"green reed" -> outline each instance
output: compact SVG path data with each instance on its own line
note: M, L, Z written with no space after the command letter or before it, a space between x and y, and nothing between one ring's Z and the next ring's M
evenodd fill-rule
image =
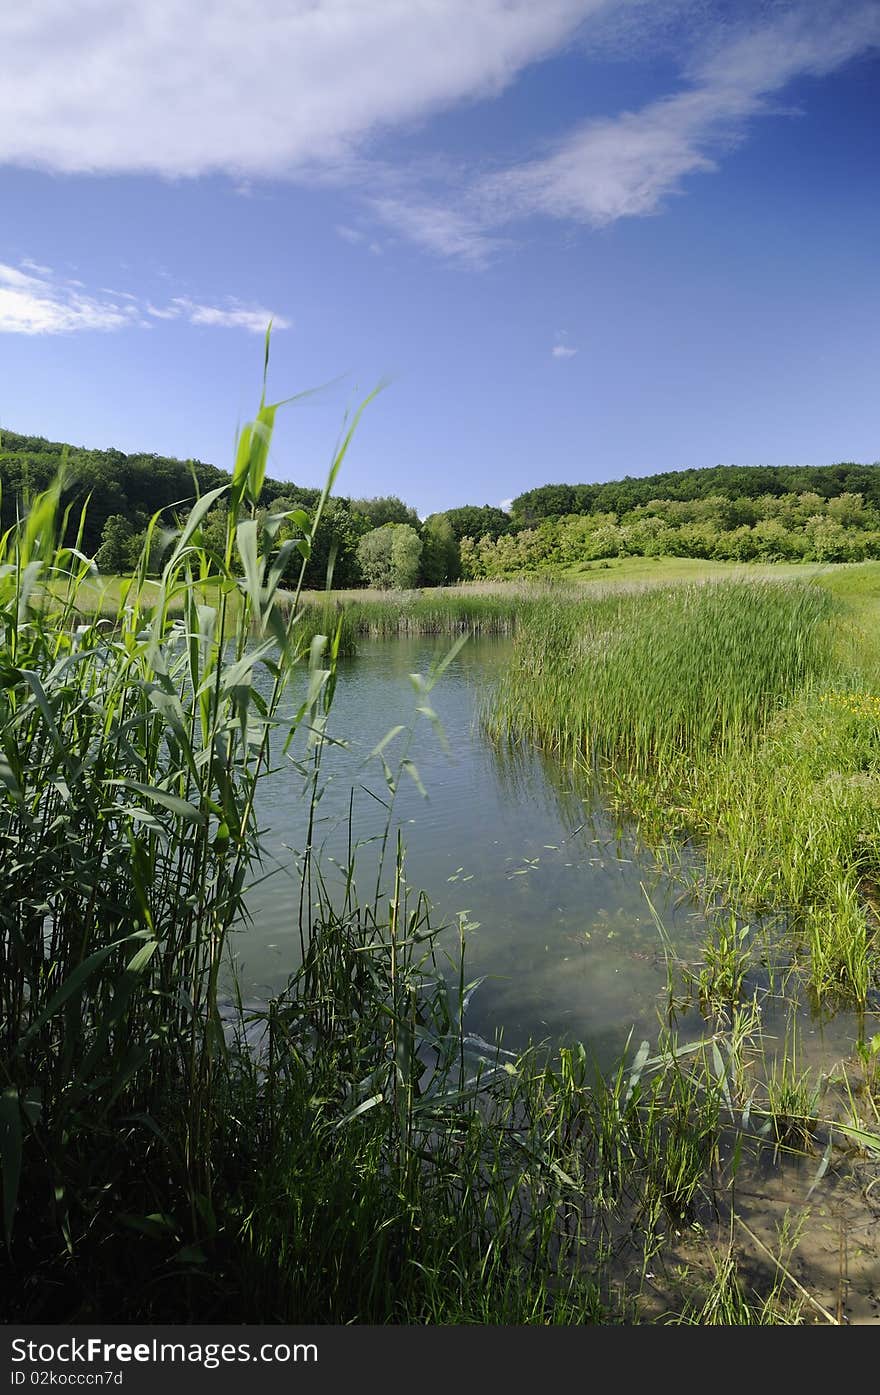
M541 611L548 593L547 588L533 587L512 589L509 594L473 593L463 589L373 593L362 599L354 592L319 597L310 594L303 605L303 628L317 633L340 627L340 654L348 656L356 653L359 639L410 635L453 636L464 634L502 636L514 634L521 625Z
M832 607L826 594L816 589L761 583L710 583L659 589L641 594L547 604L522 629L516 655L487 720L497 734L537 739L565 755L582 754L599 768L611 762L636 775L674 773L682 760L692 760L760 733L772 713L822 666L827 646L820 623Z
M270 735L284 740L300 722L316 728L331 694L335 637L301 638L299 607L278 605L279 583L294 548L305 564L330 489L351 439L353 424L333 461L323 498L312 516L290 515L301 536L277 550L272 541L282 519L256 514L277 407L263 397L257 416L241 433L231 483L202 497L179 527L146 605L146 570L154 517L137 572L121 590L115 617L82 622L81 590L94 586L95 566L77 547L62 546L68 521L59 508L63 478L32 501L24 518L0 539L0 846L3 868L0 949L0 1051L3 1229L13 1261L15 1237L40 1215L46 1223L23 1242L36 1247L58 1236L71 1254L119 1177L99 1178L92 1160L103 1156L102 1139L124 1127L126 1165L170 1117L164 1144L175 1162L192 1222L211 1211L218 1089L226 1052L217 988L229 930L243 918L246 882L260 855L254 792L269 763ZM293 722L279 716L288 681L299 665L310 669L309 691ZM209 551L199 528L208 511L224 500L228 510L225 543ZM268 698L254 684L258 668L269 673Z
M791 949L810 977L816 998L841 998L865 1006L876 983L875 939L880 863L880 707L876 646L823 587L765 583L709 583L575 605L567 601L548 607L518 635L514 660L485 716L490 730L506 741L535 740L590 767L617 806L636 815L647 840L658 845L673 836L696 835L705 850L707 886L724 886L735 906L744 911L782 911L788 919Z

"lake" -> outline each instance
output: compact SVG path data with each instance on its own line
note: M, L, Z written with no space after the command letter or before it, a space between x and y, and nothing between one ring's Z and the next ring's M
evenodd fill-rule
M363 641L357 658L341 661L328 733L346 746L325 746L314 840L330 892L342 889L350 845L356 848L357 894L369 901L374 896L383 829L390 828L382 888L391 889L398 827L405 843L407 887L430 897L433 924L445 927L439 942L457 957L460 920L466 925L467 978L487 977L471 1000L466 1022L471 1033L519 1050L530 1040L583 1040L603 1067L611 1064L629 1040L656 1039L668 1002L666 959L653 908L678 959L698 970L707 921L685 878L662 870L629 827L617 824L583 780L557 761L534 750L498 750L482 732L478 714L511 650L509 639L470 639L446 669L430 697L446 741L416 708L419 701L409 674L423 674L451 648L448 637ZM265 832L265 878L249 892L253 924L236 936L237 970L244 995L259 1001L279 991L299 962L299 869L308 837L308 796L299 763L306 753L302 732L277 770L264 781L258 809ZM856 1026L848 1013L824 1024L803 1003L796 1010L799 1056L814 1063L852 1047ZM750 987L762 995L764 1028L783 1043L792 1005L768 992L769 978L757 957ZM380 759L369 754L396 725L404 727L382 751L392 772L407 755L425 792L405 770L392 806ZM693 1005L677 1016L678 1039L688 1041L708 1031ZM698 871L697 855L685 848L681 863Z

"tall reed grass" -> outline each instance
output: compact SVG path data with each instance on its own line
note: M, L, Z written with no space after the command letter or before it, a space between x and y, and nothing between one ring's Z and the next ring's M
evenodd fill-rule
M305 632L317 633L340 629L340 655L351 656L357 652L358 640L362 638L386 638L405 635L455 636L462 634L497 636L512 635L523 624L540 612L549 593L546 587L532 586L501 594L491 592L474 594L462 588L434 589L424 592L374 592L363 595L355 592L326 596L310 595L304 599L302 625Z
M708 886L725 892L742 911L782 911L788 918L791 952L807 970L817 1000L850 1000L864 1008L877 988L876 928L880 921L880 749L875 658L869 640L823 586L753 582L674 587L629 597L547 606L518 636L514 659L484 717L499 739L539 741L562 756L586 764L619 807L637 815L645 838L656 845L683 836L697 836L705 852Z
M545 605L524 627L514 660L488 715L493 732L510 737L536 739L564 755L583 754L598 767L614 760L634 772L662 773L684 759L697 760L707 752L759 735L773 712L827 663L828 642L819 622L829 614L830 602L823 591L764 583L705 583L593 600Z
M214 1143L227 1042L217 1000L226 935L245 913L244 889L259 852L254 792L268 762L270 735L282 734L278 711L292 669L307 663L311 685L295 721L319 730L332 688L333 637L302 643L297 606L285 617L276 600L281 574L294 546L306 561L323 506L352 436L344 438L315 515L295 514L301 538L274 553L271 541L281 519L255 519L277 405L264 398L256 418L241 433L231 483L202 497L180 527L146 608L146 568L154 517L138 570L121 592L114 622L77 623L79 592L94 581L95 566L77 547L62 546L61 479L32 502L26 516L0 539L0 746L2 881L0 972L3 1221L9 1260L15 1262L15 1233L38 1252L56 1237L72 1258L98 1217L127 1189L126 1171L158 1149L164 1156L156 1177L134 1187L154 1217L116 1214L117 1227L162 1228L165 1211L147 1204L175 1159L192 1225L212 1212ZM225 547L217 554L205 548L199 524L224 496L228 504ZM260 697L253 682L258 666L270 674L269 698ZM126 1142L115 1154L105 1146L109 1135ZM103 1179L93 1164L98 1156L109 1166ZM203 603L209 584L216 603Z

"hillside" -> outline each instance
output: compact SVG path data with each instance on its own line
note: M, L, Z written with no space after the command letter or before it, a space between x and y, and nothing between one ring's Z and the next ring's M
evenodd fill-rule
M716 496L732 500L807 493L814 493L826 499L843 494L861 494L866 504L880 506L880 462L869 464L843 462L824 466L720 466L686 469L593 484L547 484L525 492L512 501L511 510L515 524L526 527L549 517L603 513L623 514L656 500L690 501Z
M185 509L196 497L195 479L202 494L229 481L229 473L197 460L187 461L154 454L127 454L115 449L94 450L53 442L40 437L22 435L2 428L0 432L0 521L4 530L13 523L21 498L47 487L66 459L66 502L76 504L89 499L83 537L84 549L89 553L97 552L108 517L123 514L135 527L143 527L155 512L176 506ZM319 491L267 479L263 494L268 503L282 495L307 508L318 500Z
M411 561L406 584L440 585L454 580L579 571L602 559L671 556L722 562L838 562L880 557L880 466L847 462L824 466L719 466L662 473L604 483L542 486L513 499L510 515L492 506L458 506L420 522L416 512L395 496L356 500L337 496L329 503L308 563L306 585L323 587L332 561L334 581L340 586L403 584L390 581L388 525L409 525ZM127 572L138 555L149 518L161 510L170 524L175 510L186 511L196 496L229 481L229 474L210 464L155 455L84 449L3 430L0 441L0 524L10 527L25 497L47 486L65 460L65 502L72 505L68 541L73 541L86 502L82 546L106 572ZM320 491L270 479L262 490L264 503L281 509L314 508Z

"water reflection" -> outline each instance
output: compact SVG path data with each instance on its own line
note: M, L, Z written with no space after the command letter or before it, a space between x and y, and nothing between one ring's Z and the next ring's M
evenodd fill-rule
M638 846L632 830L617 823L567 769L535 750L494 748L481 733L478 713L510 651L508 639L470 640L449 666L426 704L408 675L423 674L449 649L449 640L405 639L365 643L358 658L341 663L328 732L335 741L322 754L321 794L311 835L330 896L341 896L353 853L357 895L372 900L385 829L389 830L384 887L390 886L397 829L403 832L407 886L427 893L450 955L457 954L460 924L466 925L468 976L489 975L469 1006L469 1030L489 1039L502 1030L505 1046L519 1048L530 1039L582 1039L602 1063L612 1061L630 1037L655 1039L668 1002L664 947L648 898L668 935L668 949L686 964L699 962L706 922L698 904ZM305 738L302 734L263 786L258 810L265 833L267 877L249 895L253 924L236 938L239 976L245 994L260 996L278 991L299 960L299 875L308 839ZM677 1020L680 1037L697 1036L706 1026L693 1006ZM805 1039L822 1034L807 1012L801 1024ZM446 736L442 739L421 706L431 706ZM374 756L375 749L393 729L400 728Z

